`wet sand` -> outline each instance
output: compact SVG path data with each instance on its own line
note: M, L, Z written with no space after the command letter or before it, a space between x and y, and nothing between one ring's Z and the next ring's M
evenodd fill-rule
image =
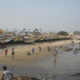
M40 63L44 61L50 61L47 59L50 59L52 55L50 53L54 50L52 49L56 46L61 46L65 45L63 46L71 44L71 40L66 40L68 41L62 41L47 43L37 43L34 45L26 45L22 46L24 45L20 46L14 46L15 50L15 58L16 59L12 60L11 53L11 47L9 47L9 52L7 58L4 54L4 50L1 50L0 54L1 52L0 57L0 63L1 67L3 65L11 66L14 67L15 69L15 71L16 71L17 67L16 69L14 66L22 66L22 68L26 69L26 66L25 65L29 66L27 67L33 66L33 69L35 70L30 74L28 75L32 75L32 73L36 70L36 72L40 72L42 71L37 71L38 70L42 70L38 68L37 70L36 67L35 68L33 65L37 63L38 64L37 66L41 68L39 64L38 63ZM33 49L31 48L35 48L36 49L34 53L34 55L31 50ZM51 50L49 53L48 49L48 45L49 46ZM27 55L27 52L30 52L31 54L32 55ZM75 43L78 43L80 41L75 40ZM39 45L40 46L42 50L40 51ZM43 71L46 73L46 72L45 68ZM45 65L45 63L42 63L42 65ZM27 72L22 72L22 74L25 73ZM27 69L31 70L32 67L30 69L28 68ZM19 72L16 72L18 75Z

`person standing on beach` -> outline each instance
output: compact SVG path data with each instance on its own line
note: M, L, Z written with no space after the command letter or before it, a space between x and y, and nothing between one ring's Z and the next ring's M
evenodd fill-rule
M7 56L8 52L8 51L7 47L4 52L5 52L5 56Z
M48 45L48 51L51 51L50 47Z
M72 45L74 49L74 41L72 39Z
M42 50L40 46L37 48L39 48L39 52L41 52L41 50Z
M57 55L58 51L57 47L56 46L54 49L54 53L56 53Z
M14 48L12 48L12 55L11 53L12 57L12 60L14 60L14 54L15 56Z
M13 78L13 73L12 75L11 71L7 70L7 67L5 66L3 66L3 75L1 79L2 80L12 80Z
M32 48L32 52L34 55L35 50L36 49Z

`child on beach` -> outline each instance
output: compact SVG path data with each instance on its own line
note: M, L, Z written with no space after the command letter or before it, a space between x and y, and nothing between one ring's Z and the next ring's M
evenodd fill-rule
M7 56L8 52L8 51L7 47L4 52L5 52L5 56Z
M15 56L14 48L12 48L12 55L11 53L12 57L12 60L14 60L14 54Z
M9 71L8 71L6 66L3 66L3 75L1 80L12 80L13 78L13 74Z

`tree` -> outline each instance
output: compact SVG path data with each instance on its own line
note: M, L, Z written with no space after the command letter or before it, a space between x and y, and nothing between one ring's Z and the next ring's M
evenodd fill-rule
M80 31L76 31L75 30L74 35L80 35Z

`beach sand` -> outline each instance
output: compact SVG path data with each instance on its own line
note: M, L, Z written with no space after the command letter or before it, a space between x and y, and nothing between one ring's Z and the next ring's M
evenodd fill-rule
M37 62L44 59L45 58L49 55L50 55L48 52L48 45L51 49L51 47L61 46L69 44L73 43L72 42L72 40L63 40L63 41L49 42L45 43L47 42L43 43L37 43L29 45L27 44L28 45L23 45L15 46L17 45L9 47L8 46L9 51L7 56L5 56L4 51L4 49L0 50L0 65L11 65L9 66L18 65L16 66L20 65L23 65L28 64L26 65L31 64ZM14 47L15 51L14 61L13 59L12 61L11 51L12 47ZM75 43L79 43L80 41L78 40L74 40ZM32 53L32 48L36 49L35 50L35 51L36 52ZM2 71L0 71L0 78L2 75ZM27 52L31 53L31 55L26 54L29 53ZM39 46L40 48L41 46L41 52L40 50Z
M16 46L12 46L8 48L9 51L7 56L5 56L4 50L3 48L0 52L0 64L3 65L18 65L29 64L33 63L33 61L37 60L37 61L45 57L46 56L48 56L48 45L51 49L51 47L61 46L64 45L71 44L71 40L65 40L67 41L62 41L52 42L48 43L50 42L46 43L37 43L30 45L26 45ZM14 47L15 51L14 61L13 59L12 61L11 51L12 47ZM32 48L36 48L35 49L34 55L32 52ZM76 40L73 42L78 43L79 43L79 40ZM26 54L29 52L32 54L30 55ZM39 50L39 47L41 47L42 51Z

